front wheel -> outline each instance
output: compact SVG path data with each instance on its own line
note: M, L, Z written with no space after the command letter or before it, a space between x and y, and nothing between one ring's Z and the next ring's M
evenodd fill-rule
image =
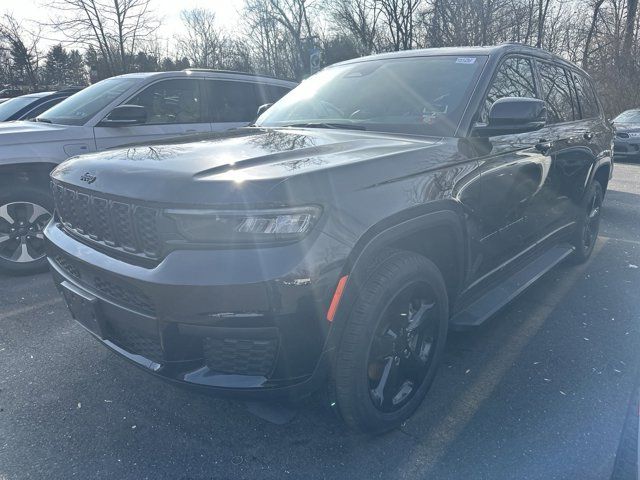
M27 187L10 187L4 193L0 194L0 270L16 274L26 274L44 270L46 266L45 244L43 230L51 218L53 210L53 203L50 195L40 190Z
M444 280L437 267L428 259L410 252L393 251L388 258L378 265L361 290L348 321L337 353L331 385L340 414L348 426L362 432L380 433L397 427L416 410L424 398L433 380L440 362L446 339L448 319L448 300Z
M589 258L595 246L599 232L601 214L603 199L603 189L601 185L598 181L594 181L587 190L583 200L576 228L572 242L575 248L575 252L571 258L573 262L578 264L586 262Z

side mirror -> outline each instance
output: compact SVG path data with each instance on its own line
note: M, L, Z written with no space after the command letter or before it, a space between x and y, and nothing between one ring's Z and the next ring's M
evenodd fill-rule
M257 111L257 117L258 117L268 110L273 104L274 103L269 103L259 106L259 107Z
M546 105L543 100L531 98L513 97L505 97L495 101L491 107L487 124L481 124L476 126L475 131L478 136L485 137L523 133L538 130L542 128L546 125L547 118Z
M116 107L100 122L99 126L106 127L116 127L140 125L146 123L148 114L145 107L136 105L121 105Z

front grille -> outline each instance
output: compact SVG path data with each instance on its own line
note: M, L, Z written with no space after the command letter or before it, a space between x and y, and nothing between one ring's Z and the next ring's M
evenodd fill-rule
M75 264L75 263L64 256L58 254L54 256L55 262L69 274L78 280L83 279L79 268Z
M278 344L277 338L263 339L214 338L208 337L203 340L203 349L206 365L215 372L231 374L268 376L272 372L275 362Z
M120 285L103 277L95 275L93 279L93 285L97 291L109 299L122 306L126 306L138 312L151 316L155 316L155 309L151 300L143 293L132 286L128 285Z
M621 153L627 153L628 151L628 150L627 146L623 145L614 145L614 152Z
M141 332L129 326L124 326L110 321L106 326L106 337L128 352L142 356L158 363L162 363L163 359L163 352L159 336Z
M161 251L157 221L159 213L157 209L126 202L117 201L92 194L88 194L59 184L52 184L57 213L65 229L84 238L111 248L116 248L126 252L153 259L159 258Z

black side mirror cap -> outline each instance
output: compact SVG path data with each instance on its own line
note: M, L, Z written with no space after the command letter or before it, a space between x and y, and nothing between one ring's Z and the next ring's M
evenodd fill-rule
M102 127L114 127L131 126L143 124L147 122L148 114L145 107L137 105L121 105L114 108L98 125Z
M546 125L547 119L546 103L539 99L519 97L504 97L495 101L491 107L487 124L480 124L475 126L474 133L478 136L488 137L491 136L515 134L529 132L541 129Z

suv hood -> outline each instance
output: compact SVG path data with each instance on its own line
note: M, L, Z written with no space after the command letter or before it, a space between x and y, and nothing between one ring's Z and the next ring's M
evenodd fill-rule
M632 132L640 132L640 124L636 123L616 123L615 126L616 132L623 132L627 133Z
M25 144L29 144L69 140L73 138L68 134L71 127L64 125L48 124L50 123L27 121L14 121L12 122L0 122L0 147Z
M53 171L52 176L55 180L103 193L155 202L182 204L184 202L201 205L264 202L266 192L294 177L311 173L333 172L336 168L351 166L359 162L386 158L433 147L439 140L420 137L410 138L371 132L319 129L271 129L245 128L224 134L208 136L206 140L194 142L136 146L77 157L64 162Z

